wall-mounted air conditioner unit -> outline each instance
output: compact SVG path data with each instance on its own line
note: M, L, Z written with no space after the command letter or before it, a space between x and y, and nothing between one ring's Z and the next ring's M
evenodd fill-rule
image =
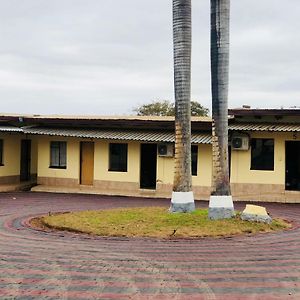
M250 144L250 140L248 135L238 134L240 135L233 135L232 139L231 140L231 146L233 150L242 150L246 151L249 150Z
M173 157L174 155L174 146L173 144L169 144L165 143L167 144L158 144L158 156L165 157Z

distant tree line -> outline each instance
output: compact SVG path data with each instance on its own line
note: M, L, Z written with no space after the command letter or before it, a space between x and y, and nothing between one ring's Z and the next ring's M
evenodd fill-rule
M133 109L134 112L139 116L174 116L175 114L175 105L174 103L167 100L159 100L146 104L144 104ZM209 112L209 109L201 105L199 102L195 101L191 101L191 116L208 116Z

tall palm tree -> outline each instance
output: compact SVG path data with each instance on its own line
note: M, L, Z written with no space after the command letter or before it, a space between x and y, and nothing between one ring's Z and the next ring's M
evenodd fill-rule
M229 75L229 40L230 6L230 0L211 0L211 72L212 94L212 107L213 129L212 147L213 159L212 194L210 201L209 215L211 219L231 217L233 213L233 206L230 188L229 175L228 142L228 97Z
M175 98L175 159L174 180L170 211L175 212L184 212L191 211L195 209L194 199L192 189L191 162L191 106L190 102L191 86L191 4L191 0L173 0L173 33L174 55L174 76Z

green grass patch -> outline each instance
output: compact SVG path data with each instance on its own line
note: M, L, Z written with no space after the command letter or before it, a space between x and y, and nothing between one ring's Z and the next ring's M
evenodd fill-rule
M287 228L291 225L282 220L276 219L270 224L259 223L244 221L240 220L239 213L235 218L224 220L217 220L213 221L208 219L208 209L198 209L191 213L169 213L166 208L156 207L147 207L145 208L127 208L97 211L87 211L58 214L42 217L40 220L44 226L60 230L65 230L103 236L142 237L152 237L165 238L176 237L185 238L189 237L193 238L200 237L216 237L229 236L246 233L270 232Z

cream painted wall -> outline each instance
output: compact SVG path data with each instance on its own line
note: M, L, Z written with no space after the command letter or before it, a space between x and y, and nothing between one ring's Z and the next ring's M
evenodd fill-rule
M3 139L3 145L4 149L3 154L4 166L0 166L0 176L16 176L20 175L20 164L21 154L20 156L21 148L21 139L27 139L31 140L31 165L30 170L31 174L37 174L37 145L38 141L36 136L27 136L20 134L14 133L10 134L5 132L4 134L0 135L0 139Z
M38 176L41 177L63 178L78 179L79 182L80 170L80 141L86 141L74 138L52 137L48 137L40 136L38 143ZM94 157L94 180L107 180L114 181L137 182L139 181L139 162L140 152L139 143L128 143L128 168L127 172L116 172L108 171L109 145L110 141L94 141L95 148ZM50 160L50 141L67 141L67 169L59 169L49 168Z
M197 176L192 176L192 184L202 186L211 186L211 177L212 171L211 173L212 164L211 145L204 144L200 144L198 147L198 155ZM164 157L158 157L157 168L157 179L159 183L168 184L173 184L174 160L174 158Z
M3 162L4 166L0 166L0 176L16 176L20 175L20 147L21 139L25 137L24 136L20 134L12 133L11 134L7 133L4 133L0 135L0 139L3 139Z
M210 144L199 144L198 147L198 167L197 176L193 176L193 185L197 186L202 186L209 187L211 186L212 176L212 148Z
M258 132L250 134L252 138L274 138L274 171L270 171L250 170L251 160L251 150L245 151L232 151L231 162L232 169L231 170L231 183L246 183L269 184L278 184L285 185L285 141L292 140L296 141L296 140L300 141L300 137L299 133L298 136L292 133L268 133Z
M79 139L72 138L54 137L50 137L40 136L38 142L38 177L49 177L77 179L79 180L80 164L80 143ZM49 168L50 162L50 141L67 141L67 169L61 169Z
M157 156L157 182L161 184L173 184L173 180L174 164L174 158L172 157L163 157Z
M95 157L94 172L94 179L96 180L133 182L139 182L140 174L140 168L139 170L140 162L140 144L136 142L131 142L101 141L95 141L95 154L94 159ZM128 159L127 172L108 171L109 165L109 143L128 143Z
M49 137L40 136L38 139L38 177L64 178L79 179L80 169L80 140L75 138ZM95 148L94 157L94 180L129 182L139 183L140 177L140 143L136 142L128 142L128 167L127 172L117 172L108 170L109 158L109 143L117 141L102 141L94 141ZM211 145L199 145L198 150L198 176L193 176L193 185L210 186L211 182ZM67 141L67 169L57 169L49 168L50 160L50 141ZM161 157L157 156L157 182L165 184L173 184L174 158Z
M43 177L70 178L79 180L80 166L80 139L73 138L51 137L38 136L38 141L38 176ZM285 140L296 140L300 141L300 134L294 137L293 133L262 133L251 133L251 137L256 138L274 138L275 146L274 164L275 170L271 171L250 170L251 155L251 151L232 151L231 162L231 183L283 184L285 184ZM140 143L136 142L128 142L128 168L127 172L116 172L108 171L109 155L109 143L114 141L104 141L94 140L95 148L94 163L94 179L96 180L139 183L140 173ZM193 186L211 187L212 165L212 160L211 145L204 144L200 144L198 148L198 175L193 177ZM49 168L50 156L50 141L67 141L67 169L53 169ZM162 184L173 184L173 179L174 162L173 158L157 157L157 181ZM9 148L14 150L9 155L19 157L19 144L10 140ZM19 166L14 173L10 172L11 175L19 174ZM15 164L20 162L14 158L13 160ZM0 166L0 176L4 169ZM33 139L33 146L35 142Z

